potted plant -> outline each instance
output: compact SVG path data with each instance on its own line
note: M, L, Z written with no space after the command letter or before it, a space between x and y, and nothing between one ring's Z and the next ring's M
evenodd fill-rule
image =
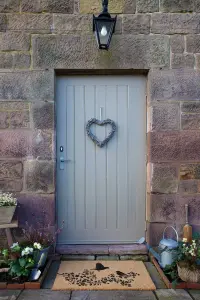
M11 223L14 213L16 209L17 203L17 199L13 197L14 196L10 193L4 193L0 192L0 224L7 224Z
M58 230L52 231L50 224L47 228L42 227L41 229L39 225L39 224L34 225L36 226L30 225L26 221L26 226L23 230L24 235L25 239L25 244L31 246L29 247L33 247L33 252L35 263L35 268L41 268L45 265L50 248L50 247L55 245L57 235L62 231L64 225L64 221L62 227L57 229Z
M192 243L187 243L187 239L183 239L183 241L179 243L179 248L178 253L179 253L177 262L177 266L178 274L181 280L185 282L191 282L195 283L200 282L200 267L199 263L200 255L200 239L194 239L193 238Z

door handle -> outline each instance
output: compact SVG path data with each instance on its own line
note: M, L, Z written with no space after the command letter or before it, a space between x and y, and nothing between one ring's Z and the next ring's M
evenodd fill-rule
M68 159L64 159L64 157L60 157L60 165L59 163L60 167L60 170L64 170L65 162L69 162L72 161Z

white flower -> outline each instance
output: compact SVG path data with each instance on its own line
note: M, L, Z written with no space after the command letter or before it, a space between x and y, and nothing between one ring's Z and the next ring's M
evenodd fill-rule
M16 247L17 246L19 246L18 242L14 243L13 244L10 248L12 249Z
M40 243L36 243L35 241L34 246L34 248L40 250L42 247Z
M21 255L23 256L28 255L32 253L33 253L33 248L27 247L23 250L22 249Z
M183 238L183 240L182 241L186 243L187 242L187 238Z

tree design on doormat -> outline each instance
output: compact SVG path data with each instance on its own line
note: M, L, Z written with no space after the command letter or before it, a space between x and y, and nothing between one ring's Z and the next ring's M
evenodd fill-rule
M121 285L122 286L131 287L134 280L136 276L139 276L140 274L133 272L124 273L120 271L116 271L115 273L112 273L107 276L103 277L100 279L98 279L94 271L94 270L99 271L99 272L110 268L108 267L104 267L101 263L97 263L95 268L90 270L86 269L82 270L84 271L80 273L74 273L74 272L58 274L58 275L62 275L65 279L67 281L71 284L88 287L95 286L99 286L103 284L107 284L116 283Z

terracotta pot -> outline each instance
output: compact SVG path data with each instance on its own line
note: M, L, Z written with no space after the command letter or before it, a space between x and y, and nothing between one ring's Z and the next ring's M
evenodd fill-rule
M16 209L16 206L6 206L8 207L4 206L6 207L2 206L4 207L0 207L0 224L10 224L12 220L14 213Z
M200 283L200 269L198 269L192 270L188 268L190 267L179 265L181 264L177 264L178 272L178 274L181 280L185 282L196 283Z

